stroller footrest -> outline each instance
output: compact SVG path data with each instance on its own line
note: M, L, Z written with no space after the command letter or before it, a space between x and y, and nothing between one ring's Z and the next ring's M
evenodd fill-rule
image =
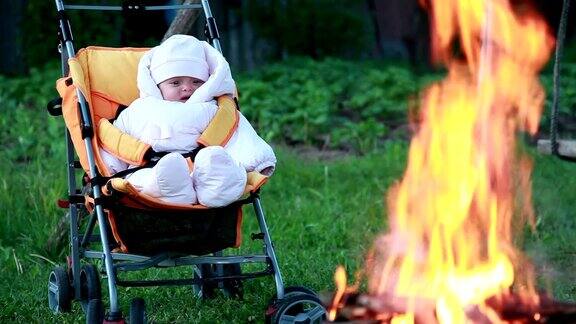
M268 269L261 271L232 276L226 276L207 278L202 278L174 279L152 280L116 280L117 285L124 287L140 287L163 286L180 286L198 284L205 282L212 281L212 282L216 281L217 282L230 279L241 279L239 280L251 279L259 277L267 276L273 273L272 269L268 268Z

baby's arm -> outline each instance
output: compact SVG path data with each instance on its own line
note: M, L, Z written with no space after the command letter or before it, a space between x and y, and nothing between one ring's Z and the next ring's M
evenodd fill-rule
M197 140L213 118L217 110L217 106L215 102L197 103L164 102L162 106L164 114L157 120L157 124L160 130L160 135L152 140L150 144L155 151L174 151L187 152L192 150L197 147Z
M114 123L118 129L152 146L153 150L157 152L187 152L193 150L197 145L196 141L208 125L216 113L217 107L215 101L203 103L184 103L167 101L154 98L137 99L131 106L123 111Z
M216 101L209 101L211 102L197 103L177 103L173 110L174 114L172 119L174 127L177 130L192 131L201 134L207 127L215 115L218 108Z
M113 174L117 173L124 170L128 168L128 164L119 159L115 156L111 154L107 151L106 150L101 148L100 150L100 154L104 163L107 167L109 171Z
M119 158L112 154L102 147L99 149L100 157L101 157L104 164L111 173L114 174L118 172L122 171L128 168L129 165L125 162L119 159Z

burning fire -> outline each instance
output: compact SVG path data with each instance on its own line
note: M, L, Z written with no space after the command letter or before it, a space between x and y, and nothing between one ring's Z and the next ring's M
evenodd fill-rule
M538 296L533 289L530 268L513 246L514 230L533 220L530 186L531 161L517 153L515 142L518 131L536 132L543 107L544 92L538 80L538 72L547 61L554 42L545 23L525 2L514 6L507 0L432 0L426 5L431 15L433 60L446 66L449 72L445 80L430 87L423 96L414 138L411 143L407 168L402 180L390 190L388 198L389 232L377 240L367 265L369 295L380 296L389 313L382 316L393 323L433 322L448 323L485 322L499 323L504 322L487 303L488 298L508 295L512 289L528 303L538 303ZM339 281L346 283L339 274Z

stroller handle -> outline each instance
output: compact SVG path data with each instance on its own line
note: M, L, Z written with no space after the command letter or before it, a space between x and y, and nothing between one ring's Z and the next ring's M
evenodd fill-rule
M148 11L163 10L188 9L202 9L202 4L192 4L170 5L155 5L149 6L134 4L129 5L123 6L94 5L64 5L64 9L77 10L87 10L110 11L137 10L144 10Z
M207 34L212 42L212 44L218 51L222 53L221 45L219 39L218 31L212 14L208 0L201 0L201 3L188 4L160 5L154 5L148 6L130 2L125 3L121 6L101 5L65 5L62 0L56 0L56 5L59 12L64 12L64 10L85 10L108 11L159 11L168 10L191 9L203 9L207 23L207 29L209 32ZM67 49L68 53L68 57L72 57L74 53L73 47L72 49Z

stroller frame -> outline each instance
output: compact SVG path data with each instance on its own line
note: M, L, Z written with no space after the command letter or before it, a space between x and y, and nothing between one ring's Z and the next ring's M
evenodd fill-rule
M83 139L87 154L91 192L95 204L84 233L80 233L81 212L85 209L83 191L77 184L77 170L82 168L77 159L69 130L66 130L68 191L68 211L70 235L70 254L68 261L72 299L81 300L81 262L82 258L103 260L104 272L108 282L109 302L109 311L106 315L106 321L121 321L122 316L118 302L117 286L135 286L200 285L209 281L218 282L221 287L223 281L229 279L243 280L270 275L274 277L277 301L285 297L284 284L261 204L258 192L254 192L247 198L237 203L253 205L258 224L261 232L252 235L252 239L263 239L263 253L255 255L236 255L224 256L221 251L205 256L181 256L168 253L163 253L152 257L132 254L112 252L110 242L108 223L101 201L102 195L102 185L95 181L99 176L92 144L94 134L91 117L86 99L80 91L76 89L79 102L79 112L82 121ZM147 269L153 267L166 267L188 265L214 264L216 269L216 275L207 279L202 277L196 278L142 281L124 281L117 278L117 271L134 271ZM55 0L59 16L59 48L62 64L62 76L66 76L69 71L67 63L68 59L74 57L76 53L74 48L70 23L66 15L66 9L91 10L126 10L126 8L117 6L99 6L65 5L63 0ZM181 9L203 9L207 23L207 36L214 47L221 52L218 31L207 0L202 0L200 4L160 6L150 6L135 9L154 10ZM264 263L268 267L263 271L233 275L224 275L222 269L224 264ZM99 236L103 251L89 250L90 242L98 241ZM99 235L93 235L96 222L98 222Z

